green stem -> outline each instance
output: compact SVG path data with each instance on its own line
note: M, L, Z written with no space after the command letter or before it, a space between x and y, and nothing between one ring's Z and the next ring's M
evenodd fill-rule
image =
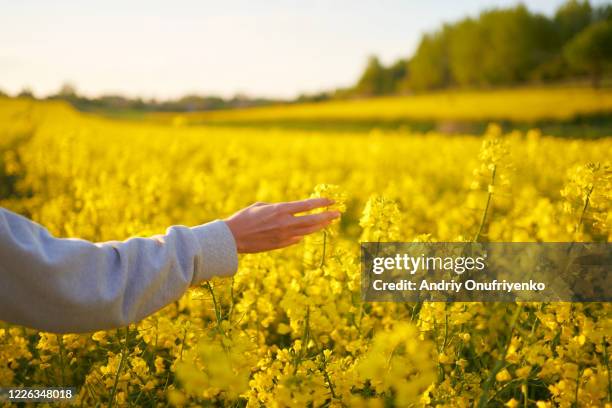
M414 306L411 312L411 316L410 321L413 322L416 320L414 319L418 319L420 311L422 307L423 303L423 301L417 301Z
M301 340L302 346L298 354L294 360L294 375L297 371L298 366L301 362L305 348L306 348L309 341L310 333L309 324L310 312L309 305L306 310L304 329L303 335Z
M230 297L231 301L230 308L228 314L228 319L231 323L232 320L234 308L236 301L234 293L234 288L235 280L233 276L231 279L230 293Z
M118 386L120 376L124 366L127 359L128 344L129 336L129 325L125 329L125 341L124 346L121 353L121 358L119 366L116 373L112 390L109 403L108 408L112 408L114 403Z
M606 337L604 337L602 341L602 343L604 350L604 358L607 372L608 382L608 402L612 402L612 380L610 371L609 360L607 350L607 346Z
M594 183L589 189L586 196L584 205L578 222L575 228L574 235L578 232L584 220L588 207L590 201L590 197L594 189Z
M326 252L327 236L327 231L324 230L323 233L323 247L321 261L319 268L323 268L325 261Z
M185 328L184 333L181 343L179 359L181 362L183 359L183 353L186 339L187 333L187 328L186 330Z
M578 374L576 381L575 399L574 406L576 407L580 406L578 404L578 397L580 385L580 381L582 377L584 371L584 367L581 367Z
M504 364L508 349L512 340L513 331L520 315L523 306L519 304L511 320L510 328L508 338L505 345L501 356L495 364L484 384L483 388L483 392L481 396L479 401L478 408L483 408L487 406L489 402L488 397L489 392L495 381L496 374L500 371Z
M523 380L521 379L512 379L504 384L489 400L489 401L493 401L494 400L506 390L521 382Z
M449 322L448 321L448 312L449 311L445 310L445 322L444 337L442 347L442 352L444 352L448 341ZM448 308L448 303L446 303L444 308Z
M482 233L486 220L488 211L491 204L493 193L490 188L495 185L496 169L496 165L493 165L492 173L491 176L491 180L487 197L486 205L485 206L477 233L474 239L474 242L478 242Z
M63 341L63 337L60 335L56 335L57 340L59 348L60 371L61 375L61 386L65 386L66 383L65 378L65 365L64 358L65 350Z
M221 316L221 312L215 296L214 291L210 283L208 282L207 281L206 285L211 295L215 311L215 315L219 331L220 329L220 324L222 320Z
M323 348L322 350L321 348L321 353L323 364L322 362L323 368L323 370L324 378L327 383L330 390L331 394L334 399L338 398L335 392L334 386L328 373L326 367L326 361Z

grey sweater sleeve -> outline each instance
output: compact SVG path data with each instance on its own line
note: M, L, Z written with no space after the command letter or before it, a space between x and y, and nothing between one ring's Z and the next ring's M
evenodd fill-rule
M41 330L60 333L93 331L120 327L140 320L181 297L188 287L215 276L231 276L237 269L237 251L233 236L225 222L218 220L196 227L175 226L168 228L165 235L100 243L93 243L78 239L57 239L38 224L0 207L0 320Z

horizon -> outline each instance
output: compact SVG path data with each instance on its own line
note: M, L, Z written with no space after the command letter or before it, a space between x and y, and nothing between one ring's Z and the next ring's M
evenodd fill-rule
M73 84L80 95L94 97L113 94L134 98L166 100L194 94L227 98L242 94L252 98L292 99L302 94L312 94L352 85L358 79L369 55L377 55L384 64L412 55L423 33L438 29L444 23L475 15L486 9L514 6L521 2L510 0L468 0L459 5L447 0L436 4L409 4L394 0L378 5L340 1L330 5L320 1L308 3L270 1L263 5L237 0L221 5L210 2L183 1L179 6L157 2L121 4L117 0L91 6L72 1L51 4L37 1L5 2L0 20L0 90L13 95L28 87L38 98L56 94L64 83ZM563 1L539 0L522 3L532 11L551 16ZM590 3L600 5L608 2L599 0Z

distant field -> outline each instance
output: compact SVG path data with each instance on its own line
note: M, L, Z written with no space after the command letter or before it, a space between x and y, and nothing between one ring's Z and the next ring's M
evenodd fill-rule
M177 124L241 124L300 122L373 122L431 121L436 122L447 121L472 122L493 120L530 123L541 121L569 121L579 117L598 117L612 115L612 87L597 90L585 87L559 87L557 88L523 88L489 91L450 91L411 96L389 97L366 99L333 101L317 103L292 104L242 109L184 113L165 113L153 114L152 118Z

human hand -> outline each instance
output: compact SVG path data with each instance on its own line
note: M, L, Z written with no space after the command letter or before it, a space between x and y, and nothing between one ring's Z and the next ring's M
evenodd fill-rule
M340 216L340 211L325 211L320 213L298 216L294 215L300 213L327 206L332 205L333 201L326 198L314 198L297 201L271 204L265 203L256 203L237 212L225 220L233 235L239 253L250 253L261 252L285 247L297 243L306 235L320 230L329 225L332 221Z

